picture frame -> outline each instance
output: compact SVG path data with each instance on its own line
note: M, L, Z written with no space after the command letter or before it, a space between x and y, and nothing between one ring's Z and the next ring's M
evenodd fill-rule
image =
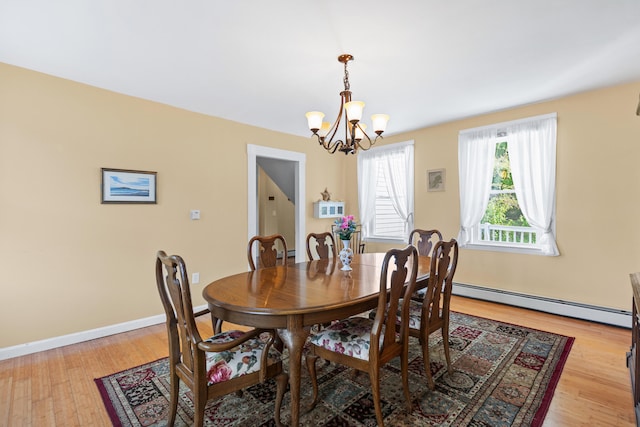
M147 171L106 168L101 168L101 204L157 204L156 192L157 188L157 173L152 171Z
M445 187L446 171L445 169L434 169L432 170L427 170L427 191L432 192L440 192L445 191Z

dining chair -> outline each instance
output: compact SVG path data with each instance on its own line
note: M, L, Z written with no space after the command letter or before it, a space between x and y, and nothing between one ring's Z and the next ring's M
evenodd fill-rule
M306 240L306 249L308 257L310 261L317 260L328 260L329 264L319 264L311 263L307 264L307 277L314 278L321 272L326 279L330 279L332 273L335 268L337 260L337 250L333 234L329 232L321 233L308 233ZM315 331L332 324L330 322L324 324L314 325L311 329ZM329 270L329 274L325 273Z
M327 259L331 258L335 260L337 256L337 250L335 240L332 233L326 232L321 233L308 233L306 240L306 249L309 260L323 259Z
M429 277L425 295L422 301L411 300L409 308L409 335L419 339L422 349L424 366L430 389L434 390L435 386L430 369L429 335L438 330L441 331L448 374L452 374L452 369L449 346L449 328L450 306L453 278L457 267L458 253L458 243L454 238L449 241L439 241L434 245L431 260ZM401 320L401 313L398 313L398 324Z
M251 271L259 268L272 267L278 265L278 250L277 246L279 243L283 251L280 263L282 265L286 265L288 254L287 245L284 236L277 234L266 236L255 236L250 239L247 249L247 254ZM256 246L258 249L257 256L255 250Z
M355 231L351 235L351 248L354 254L361 254L365 252L365 244L363 241L361 228L358 224ZM339 236L339 231L338 226L332 224L332 233L335 241L338 242L341 240ZM340 248L336 249L339 253Z
M179 387L180 380L190 389L193 395L194 411L194 426L203 426L205 406L210 399L231 393L262 382L271 377L276 378L275 423L280 426L280 409L283 397L288 381L288 375L282 370L281 352L273 345L275 337L273 332L259 329L254 329L247 332L232 330L218 333L207 339L203 340L198 330L193 311L190 288L186 266L182 258L177 255L168 256L164 251L157 251L155 274L158 290L165 311L169 348L170 390L169 426L174 426L177 411Z
M420 256L431 256L434 244L444 239L440 231L435 229L430 230L418 229L414 229L409 234L409 244L416 247ZM426 288L417 289L412 298L417 301L423 301L426 292Z
M400 357L403 387L408 410L412 410L408 382L408 321L410 296L413 292L416 281L418 261L417 249L409 245L405 249L392 249L385 254L381 271L377 310L378 315L373 319L357 316L338 321L310 336L309 349L306 361L313 388L313 396L312 409L317 404L318 396L316 361L318 357L351 367L358 371L368 372L371 384L377 422L379 426L384 426L380 402L380 368L395 357ZM396 332L396 312L401 312L401 321Z
M419 256L431 256L432 249L435 243L444 239L440 231L436 229L429 230L419 229L413 229L409 234L409 244L413 245L417 248Z
M409 336L417 337L420 342L423 354L424 367L430 389L435 389L430 367L429 344L429 335L437 330L441 330L446 361L449 374L452 374L449 346L449 326L450 304L453 278L457 266L458 246L456 239L452 239L448 242L440 241L434 245L430 265L430 271L424 299L417 301L412 298L409 307L409 313L408 330ZM398 329L402 323L402 311L397 311L396 324ZM375 319L378 309L369 312L369 319Z

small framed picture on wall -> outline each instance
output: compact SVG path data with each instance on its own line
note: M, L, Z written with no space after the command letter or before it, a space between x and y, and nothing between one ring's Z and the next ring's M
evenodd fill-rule
M102 168L101 191L101 203L119 203L123 204L130 203L141 203L156 204L156 172L132 170Z
M427 171L427 191L432 192L445 191L445 187L446 169L434 169Z

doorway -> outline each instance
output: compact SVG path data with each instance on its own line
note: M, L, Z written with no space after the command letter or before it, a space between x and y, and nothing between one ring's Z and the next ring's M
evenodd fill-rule
M305 260L306 254L304 249L305 245L305 225L306 211L305 180L306 172L305 167L306 155L302 153L249 144L247 146L248 172L248 240L259 233L258 174L259 163L263 159L271 159L286 163L286 167L293 167L293 194L295 226L295 237L294 242L296 262L301 262Z

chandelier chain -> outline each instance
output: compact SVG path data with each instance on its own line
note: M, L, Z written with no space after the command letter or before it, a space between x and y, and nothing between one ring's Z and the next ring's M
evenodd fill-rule
M349 75L347 68L348 61L345 61L344 66L344 77L343 79L345 91L349 91L350 90Z

